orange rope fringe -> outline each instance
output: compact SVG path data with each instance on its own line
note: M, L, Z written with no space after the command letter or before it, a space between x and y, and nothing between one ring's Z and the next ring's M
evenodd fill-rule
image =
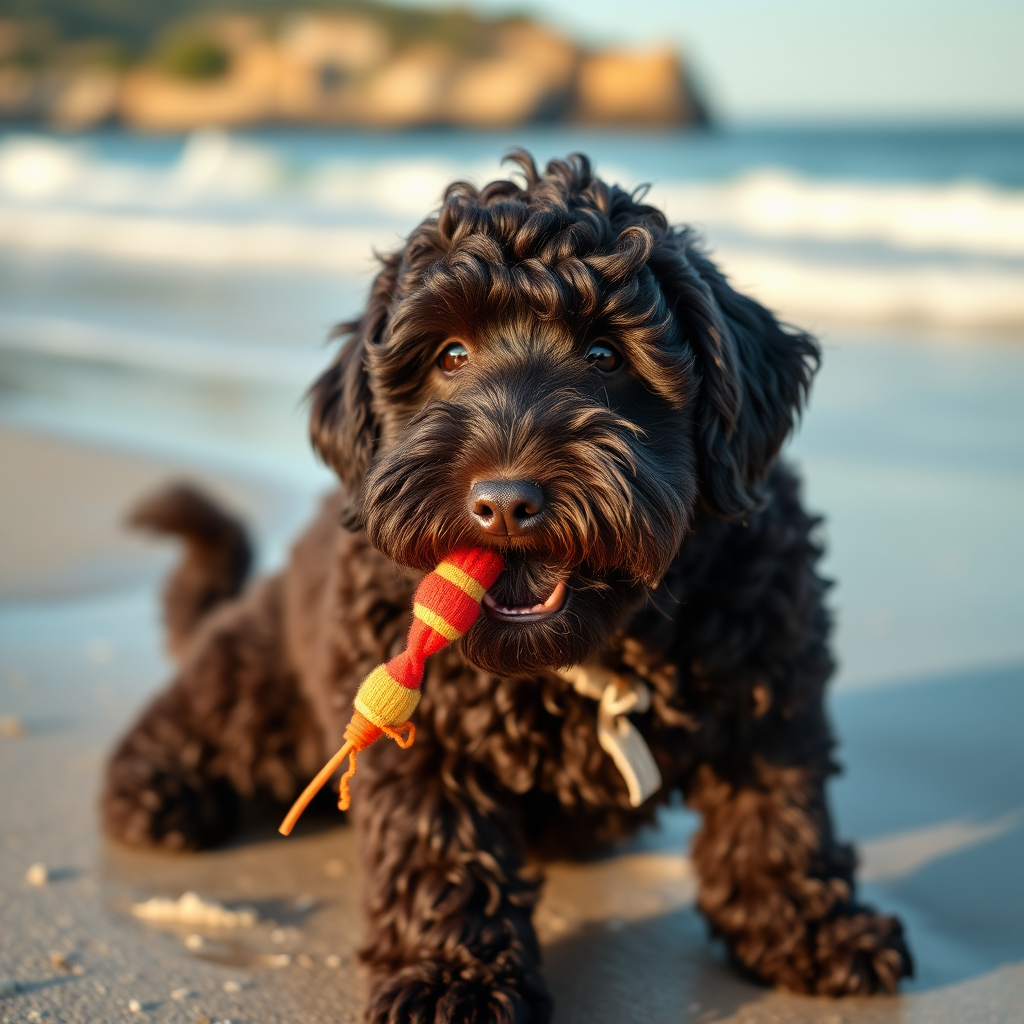
M342 811L347 811L351 803L349 787L349 782L356 772L357 766L356 754L360 748L353 746L349 755L349 767L342 775L339 781L339 793L338 808ZM395 742L403 750L411 747L415 739L415 725L410 721L397 730L386 726L380 727L381 731Z
M347 811L351 803L349 784L357 769L357 752L369 746L376 738L372 733L388 735L402 749L409 749L415 741L415 724L410 721L397 729L374 726L356 711L345 731L346 742L324 766L296 800L279 827L279 832L287 837L309 804L347 757L350 764L339 780L339 795L338 806L340 810Z

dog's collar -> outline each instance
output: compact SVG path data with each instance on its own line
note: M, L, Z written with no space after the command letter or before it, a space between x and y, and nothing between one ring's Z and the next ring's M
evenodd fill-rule
M650 688L638 678L612 672L600 664L590 663L558 670L558 675L570 683L578 693L598 702L597 728L599 743L613 761L625 780L631 806L638 807L661 788L662 782L661 774L646 741L627 716L634 712L643 713L651 707Z

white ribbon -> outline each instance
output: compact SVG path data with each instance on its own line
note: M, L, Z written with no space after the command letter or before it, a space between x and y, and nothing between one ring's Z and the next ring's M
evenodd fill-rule
M561 669L559 674L573 685L578 693L598 702L597 731L600 745L610 756L626 782L631 806L638 807L662 786L662 777L646 741L627 716L633 712L644 713L651 707L651 695L647 685L635 677L617 674L600 665L590 664Z

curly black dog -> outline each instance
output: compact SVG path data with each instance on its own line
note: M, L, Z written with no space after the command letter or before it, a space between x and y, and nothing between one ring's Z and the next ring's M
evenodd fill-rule
M857 901L854 852L834 836L823 787L835 768L822 691L832 670L814 519L801 508L796 478L776 457L803 403L820 355L815 342L732 289L689 231L672 227L642 196L602 182L581 155L550 163L543 173L520 151L512 156L526 180L451 185L440 209L383 262L362 317L338 330L349 339L311 391L313 444L342 480L280 573L243 588L249 551L239 526L188 489L171 490L138 511L137 521L188 540L188 556L166 593L172 649L180 653L180 672L123 739L109 765L102 811L108 833L130 843L186 848L212 844L230 827L232 805L261 789L286 802L340 744L356 687L367 672L402 649L415 583L457 545L496 545L507 566L466 638L429 663L411 751L383 741L364 756L352 796L367 889L370 1022L547 1021L552 1013L531 916L538 892L522 871L527 851L567 847L584 854L639 828L677 789L704 820L692 852L700 880L699 907L744 973L790 991L836 995L891 992L913 968L900 923ZM624 777L599 742L596 706L558 671L575 665L646 684L650 707L632 717L664 780L656 795L633 807Z

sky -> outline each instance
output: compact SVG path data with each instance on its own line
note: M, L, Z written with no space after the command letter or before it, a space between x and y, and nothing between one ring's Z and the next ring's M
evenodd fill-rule
M739 122L763 121L824 122L1024 120L1024 0L677 0L461 0L460 5L485 13L526 11L586 42L601 45L673 45L686 55L717 116ZM447 6L450 0L417 0L425 6Z

